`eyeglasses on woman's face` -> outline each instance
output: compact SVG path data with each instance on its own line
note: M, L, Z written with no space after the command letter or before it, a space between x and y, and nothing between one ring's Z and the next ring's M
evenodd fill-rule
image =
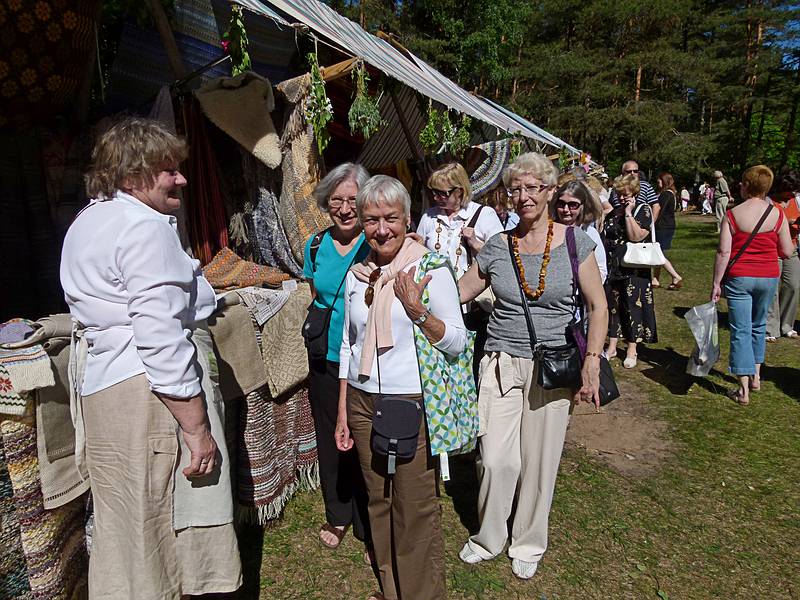
M454 187L447 190L443 190L434 188L429 188L431 194L434 198L438 198L445 199L450 197L454 192L461 188Z
M382 268L378 267L370 274L367 288L365 291L365 303L367 307L370 307L374 300L374 287L380 277L382 273L381 269Z
M346 202L351 208L355 208L356 200L355 196L344 197L334 196L329 199L328 204L331 209L338 210L342 208Z
M522 197L523 193L528 197L534 196L553 187L550 185L541 184L539 185L532 185L513 187L507 190L508 196L514 199L518 199Z
M555 205L556 209L568 209L573 212L578 210L582 207L582 203L578 201L572 201L558 200Z

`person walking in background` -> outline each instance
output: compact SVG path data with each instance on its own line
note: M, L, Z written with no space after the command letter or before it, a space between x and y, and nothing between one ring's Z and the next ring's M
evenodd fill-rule
M519 216L512 210L511 203L504 186L500 184L486 194L486 205L494 210L498 217L502 226L505 231L514 229L519 222Z
M781 176L780 180L774 187L770 199L783 210L787 221L794 250L790 256L780 261L780 282L767 318L767 342L774 342L779 337L798 338L798 333L794 327L800 293L800 259L798 255L798 235L800 231L800 175L795 171L790 171Z
M717 170L714 173L715 180L713 200L714 200L714 212L717 224L716 231L718 234L721 229L721 223L726 213L729 202L732 202L733 198L727 182L724 177L722 172Z
M658 203L652 206L655 223L656 239L665 253L670 250L676 227L675 214L677 203L674 180L671 174L663 171L658 178L659 195ZM669 290L677 290L681 288L683 279L677 272L669 260L664 263L664 269L670 274L672 281L668 287ZM657 266L652 269L652 287L656 288L660 287L659 279L662 267Z
M652 206L658 202L658 198L652 185L641 177L641 172L638 163L632 159L623 163L621 176L631 175L637 179L639 183L638 187L639 191L636 198L637 203L644 203ZM609 197L609 203L612 208L619 205L619 195L613 185ZM610 212L610 209L605 209L606 213Z
M686 186L682 186L680 194L681 200L681 211L684 212L688 211L690 198L690 193Z
M315 306L325 311L328 327L319 336L321 344L307 343L309 359L309 399L316 432L320 478L326 518L319 532L320 542L329 549L338 549L348 527L352 525L354 537L364 543L367 560L371 546L367 508L367 493L357 456L354 452L344 453L337 449L334 435L338 414L339 386L339 356L344 318L344 280L351 265L361 261L369 252L356 212L356 195L370 177L367 170L359 164L345 163L331 170L317 185L313 193L319 207L328 213L333 223L331 227L309 239L304 252L304 277L311 285Z
M656 319L650 269L625 267L622 262L628 242L641 242L650 237L652 210L649 204L637 200L640 190L638 177L629 174L617 177L614 181L614 189L620 199L618 204L606 218L604 230L608 270L607 290L609 315L608 326L609 343L606 353L610 360L617 355L618 338L622 336L627 342L627 353L623 363L624 368L634 368L637 363L637 343L653 343L657 341Z
M728 396L742 405L749 404L751 392L761 388L760 371L764 358L767 314L775 293L779 277L778 256L790 256L793 252L788 223L781 209L776 209L766 196L773 182L773 172L763 164L746 169L741 180L741 195L744 201L723 216L722 227L715 263L711 295L712 302L718 302L724 290L727 299L730 334L730 351L729 362L730 372L739 378L739 387L728 392Z
M701 187L702 191L701 202L702 202L701 209L701 214L704 215L712 214L713 210L712 207L712 203L714 192L714 188L705 181Z

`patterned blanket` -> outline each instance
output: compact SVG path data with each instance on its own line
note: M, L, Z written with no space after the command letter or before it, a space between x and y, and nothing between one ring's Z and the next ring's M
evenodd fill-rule
M274 287L280 286L281 282L290 279L290 276L273 268L246 261L241 258L228 248L222 248L203 269L204 275L215 290L226 290L251 286L268 285Z
M18 600L30 598L30 586L28 582L26 563L22 547L19 522L13 497L13 490L2 445L0 443L0 598L12 600Z

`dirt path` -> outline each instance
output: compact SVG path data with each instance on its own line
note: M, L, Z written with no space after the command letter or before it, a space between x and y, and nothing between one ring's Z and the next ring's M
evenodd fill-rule
M619 382L622 396L597 413L593 407L583 403L576 407L571 419L566 441L567 446L584 448L591 455L596 456L616 470L628 476L646 476L656 471L665 458L671 455L674 447L668 436L666 424L656 418L655 412L650 404L639 396L635 386Z

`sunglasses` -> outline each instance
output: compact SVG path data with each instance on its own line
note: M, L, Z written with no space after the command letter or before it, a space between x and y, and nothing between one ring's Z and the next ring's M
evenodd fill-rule
M576 201L568 201L558 200L555 205L557 209L567 208L571 211L576 211L580 209L583 203Z
M370 274L367 288L365 291L365 296L364 300L367 307L370 307L374 300L374 287L380 277L382 273L381 269L382 268L378 267Z
M461 188L454 187L447 190L442 190L431 188L429 188L431 193L434 198L448 198L456 190Z
M623 174L638 174L640 170L638 169L629 169L623 171Z

